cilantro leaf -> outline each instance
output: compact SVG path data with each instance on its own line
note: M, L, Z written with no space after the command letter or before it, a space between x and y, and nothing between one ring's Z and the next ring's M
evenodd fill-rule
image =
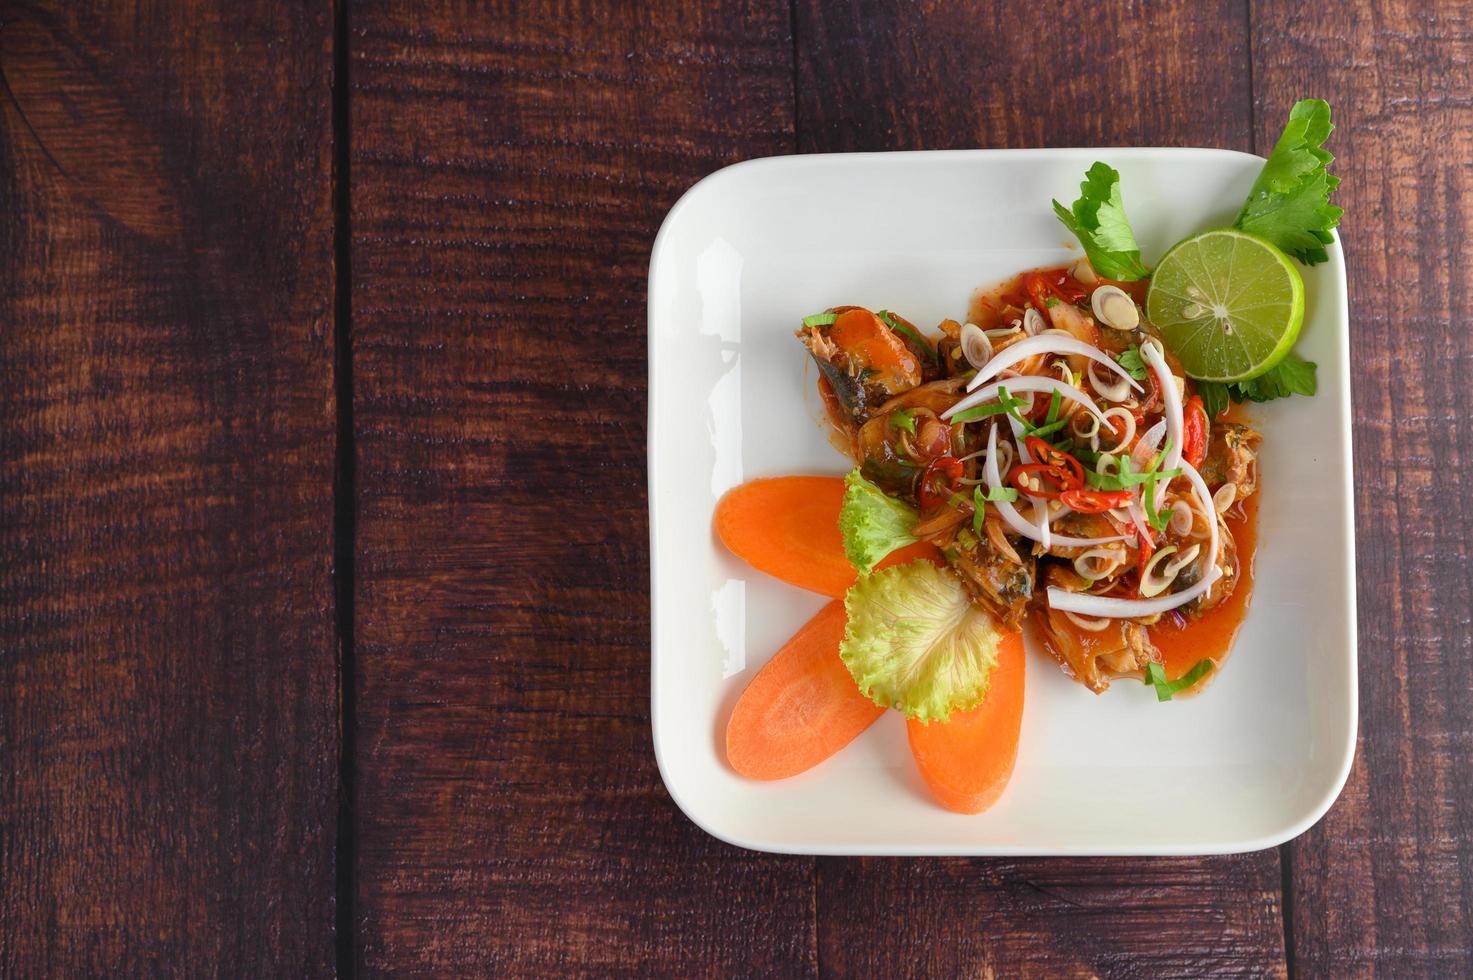
M1196 381L1195 386L1196 394L1202 399L1204 408L1208 415L1209 419L1215 418L1227 410L1229 399L1228 386L1222 383L1214 382Z
M1244 381L1228 383L1195 382L1195 389L1211 419L1226 410L1229 400L1240 403L1247 401L1264 402L1296 395L1312 396L1317 392L1316 364L1290 352L1279 364L1260 376Z
M1246 381L1232 383L1228 386L1235 401L1264 402L1297 394L1311 397L1317 392L1316 364L1291 353L1266 373Z
M1337 225L1344 210L1329 203L1329 197L1341 180L1325 169L1335 158L1321 146L1333 129L1330 107L1323 99L1300 100L1293 106L1284 129L1235 222L1235 227L1267 239L1308 266L1328 260L1324 246L1334 240L1329 231Z
M1154 686L1159 702L1171 701L1174 695L1192 687L1215 667L1213 660L1204 658L1198 662L1176 681L1169 681L1162 666L1157 663L1148 663L1144 680L1146 684Z
M1131 345L1118 355L1117 360L1121 367L1135 380L1145 380L1148 375L1148 369L1141 356L1137 345Z
M1124 210L1119 184L1119 173L1105 163L1096 161L1090 168L1081 186L1081 196L1069 210L1055 200L1053 206L1057 217L1080 241L1095 271L1105 278L1121 281L1137 280L1145 277L1149 272L1140 260L1140 250Z

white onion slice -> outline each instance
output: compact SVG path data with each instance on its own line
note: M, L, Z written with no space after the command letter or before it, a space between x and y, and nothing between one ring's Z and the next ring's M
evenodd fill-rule
M1139 470L1147 466L1157 450L1166 431L1166 423L1164 419L1147 429L1132 451L1132 461Z
M1021 464L1030 465L1037 462L1026 445L1026 437L1021 423L1009 413L1007 418Z
M1091 617L1114 618L1135 618L1153 616L1178 608L1208 591L1222 574L1216 563L1219 549L1219 536L1217 522L1212 520L1210 526L1205 572L1198 582L1182 591L1153 599L1127 599L1072 592L1054 587L1048 588L1048 597L1051 608ZM1210 511L1212 504L1212 497L1198 471L1188 463L1182 462L1182 469L1204 507Z
M1002 388L1007 388L1009 395L1027 393L1056 393L1081 405L1097 418L1103 419L1103 414L1097 404L1086 394L1078 388L1048 376L1024 376L996 381L968 394L940 415L945 420L957 413L998 398Z
M1175 469L1182 459L1184 424L1182 399L1175 378L1165 361L1158 344L1149 340L1140 347L1143 358L1155 372L1165 407L1165 419L1171 446L1162 465L1163 470ZM1165 488L1165 484L1158 484L1158 501Z
M1012 530L1030 540L1041 542L1039 528L1024 518L1010 501L1001 500L993 503L999 514ZM989 489L999 488L1003 486L997 463L997 426L992 426L989 431L989 440L984 466L984 478ZM1063 547L1087 547L1128 540L1128 536L1117 536L1094 538L1081 538L1051 534L1051 545Z
M1141 391L1140 385L1113 359L1096 347L1062 332L1057 333L1047 332L1018 341L999 352L986 364L968 384L968 391L973 390L985 383L1003 370L1035 356L1046 354L1082 355L1102 364L1125 378L1133 389Z

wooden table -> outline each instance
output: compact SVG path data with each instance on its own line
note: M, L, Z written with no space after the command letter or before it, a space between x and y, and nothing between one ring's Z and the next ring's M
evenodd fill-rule
M626 975L1453 976L1473 974L1473 573L1473 387L1473 4L1430 2L856 3L654 0L626 4L121 0L106 5L0 2L0 975ZM1283 848L1233 857L1161 860L819 860L746 853L710 839L679 814L658 778L649 742L644 290L650 241L668 206L701 175L740 159L793 152L992 146L1195 145L1265 151L1294 99L1331 99L1353 310L1362 713L1357 763L1343 797L1321 824Z

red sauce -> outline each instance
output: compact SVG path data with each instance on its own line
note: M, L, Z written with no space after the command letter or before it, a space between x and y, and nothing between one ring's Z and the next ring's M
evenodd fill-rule
M1210 658L1216 666L1200 682L1176 697L1199 693L1216 676L1231 651L1234 639L1248 612L1253 588L1260 488L1259 492L1235 505L1226 516L1225 522L1233 535L1237 550L1238 582L1228 598L1197 620L1184 624L1179 617L1166 617L1148 629L1149 636L1163 655L1163 666L1169 679L1178 679L1203 658Z

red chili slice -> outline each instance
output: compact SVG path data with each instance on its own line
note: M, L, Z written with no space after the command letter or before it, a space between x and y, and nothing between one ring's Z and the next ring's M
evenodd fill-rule
M1132 494L1126 490L1106 491L1087 489L1067 489L1059 495L1060 501L1076 512L1090 514L1103 513L1117 507L1126 505L1132 499Z
M1199 467L1205 458L1207 441L1207 416L1201 397L1194 395L1187 403L1184 414L1183 455L1188 463L1195 468Z
M1154 542L1148 534L1144 534L1137 530L1137 541L1139 549L1139 553L1137 573L1139 581L1143 581L1148 563L1155 549Z
M1061 492L1068 491L1076 486L1070 473L1063 468L1045 463L1021 464L1012 468L1008 478L1013 486L1022 493L1046 499L1057 499ZM1036 489L1023 483L1024 476L1031 476L1037 484ZM1042 481L1045 477L1056 485L1057 489L1052 489Z
M960 460L950 456L943 456L931 461L923 473L918 496L921 507L925 509L949 499L958 482L964 475L964 465Z
M1072 488L1082 488L1084 484L1084 471L1081 462L1073 456L1056 448L1039 437L1030 435L1025 438L1025 445L1031 455L1040 462L1069 471L1072 475Z

